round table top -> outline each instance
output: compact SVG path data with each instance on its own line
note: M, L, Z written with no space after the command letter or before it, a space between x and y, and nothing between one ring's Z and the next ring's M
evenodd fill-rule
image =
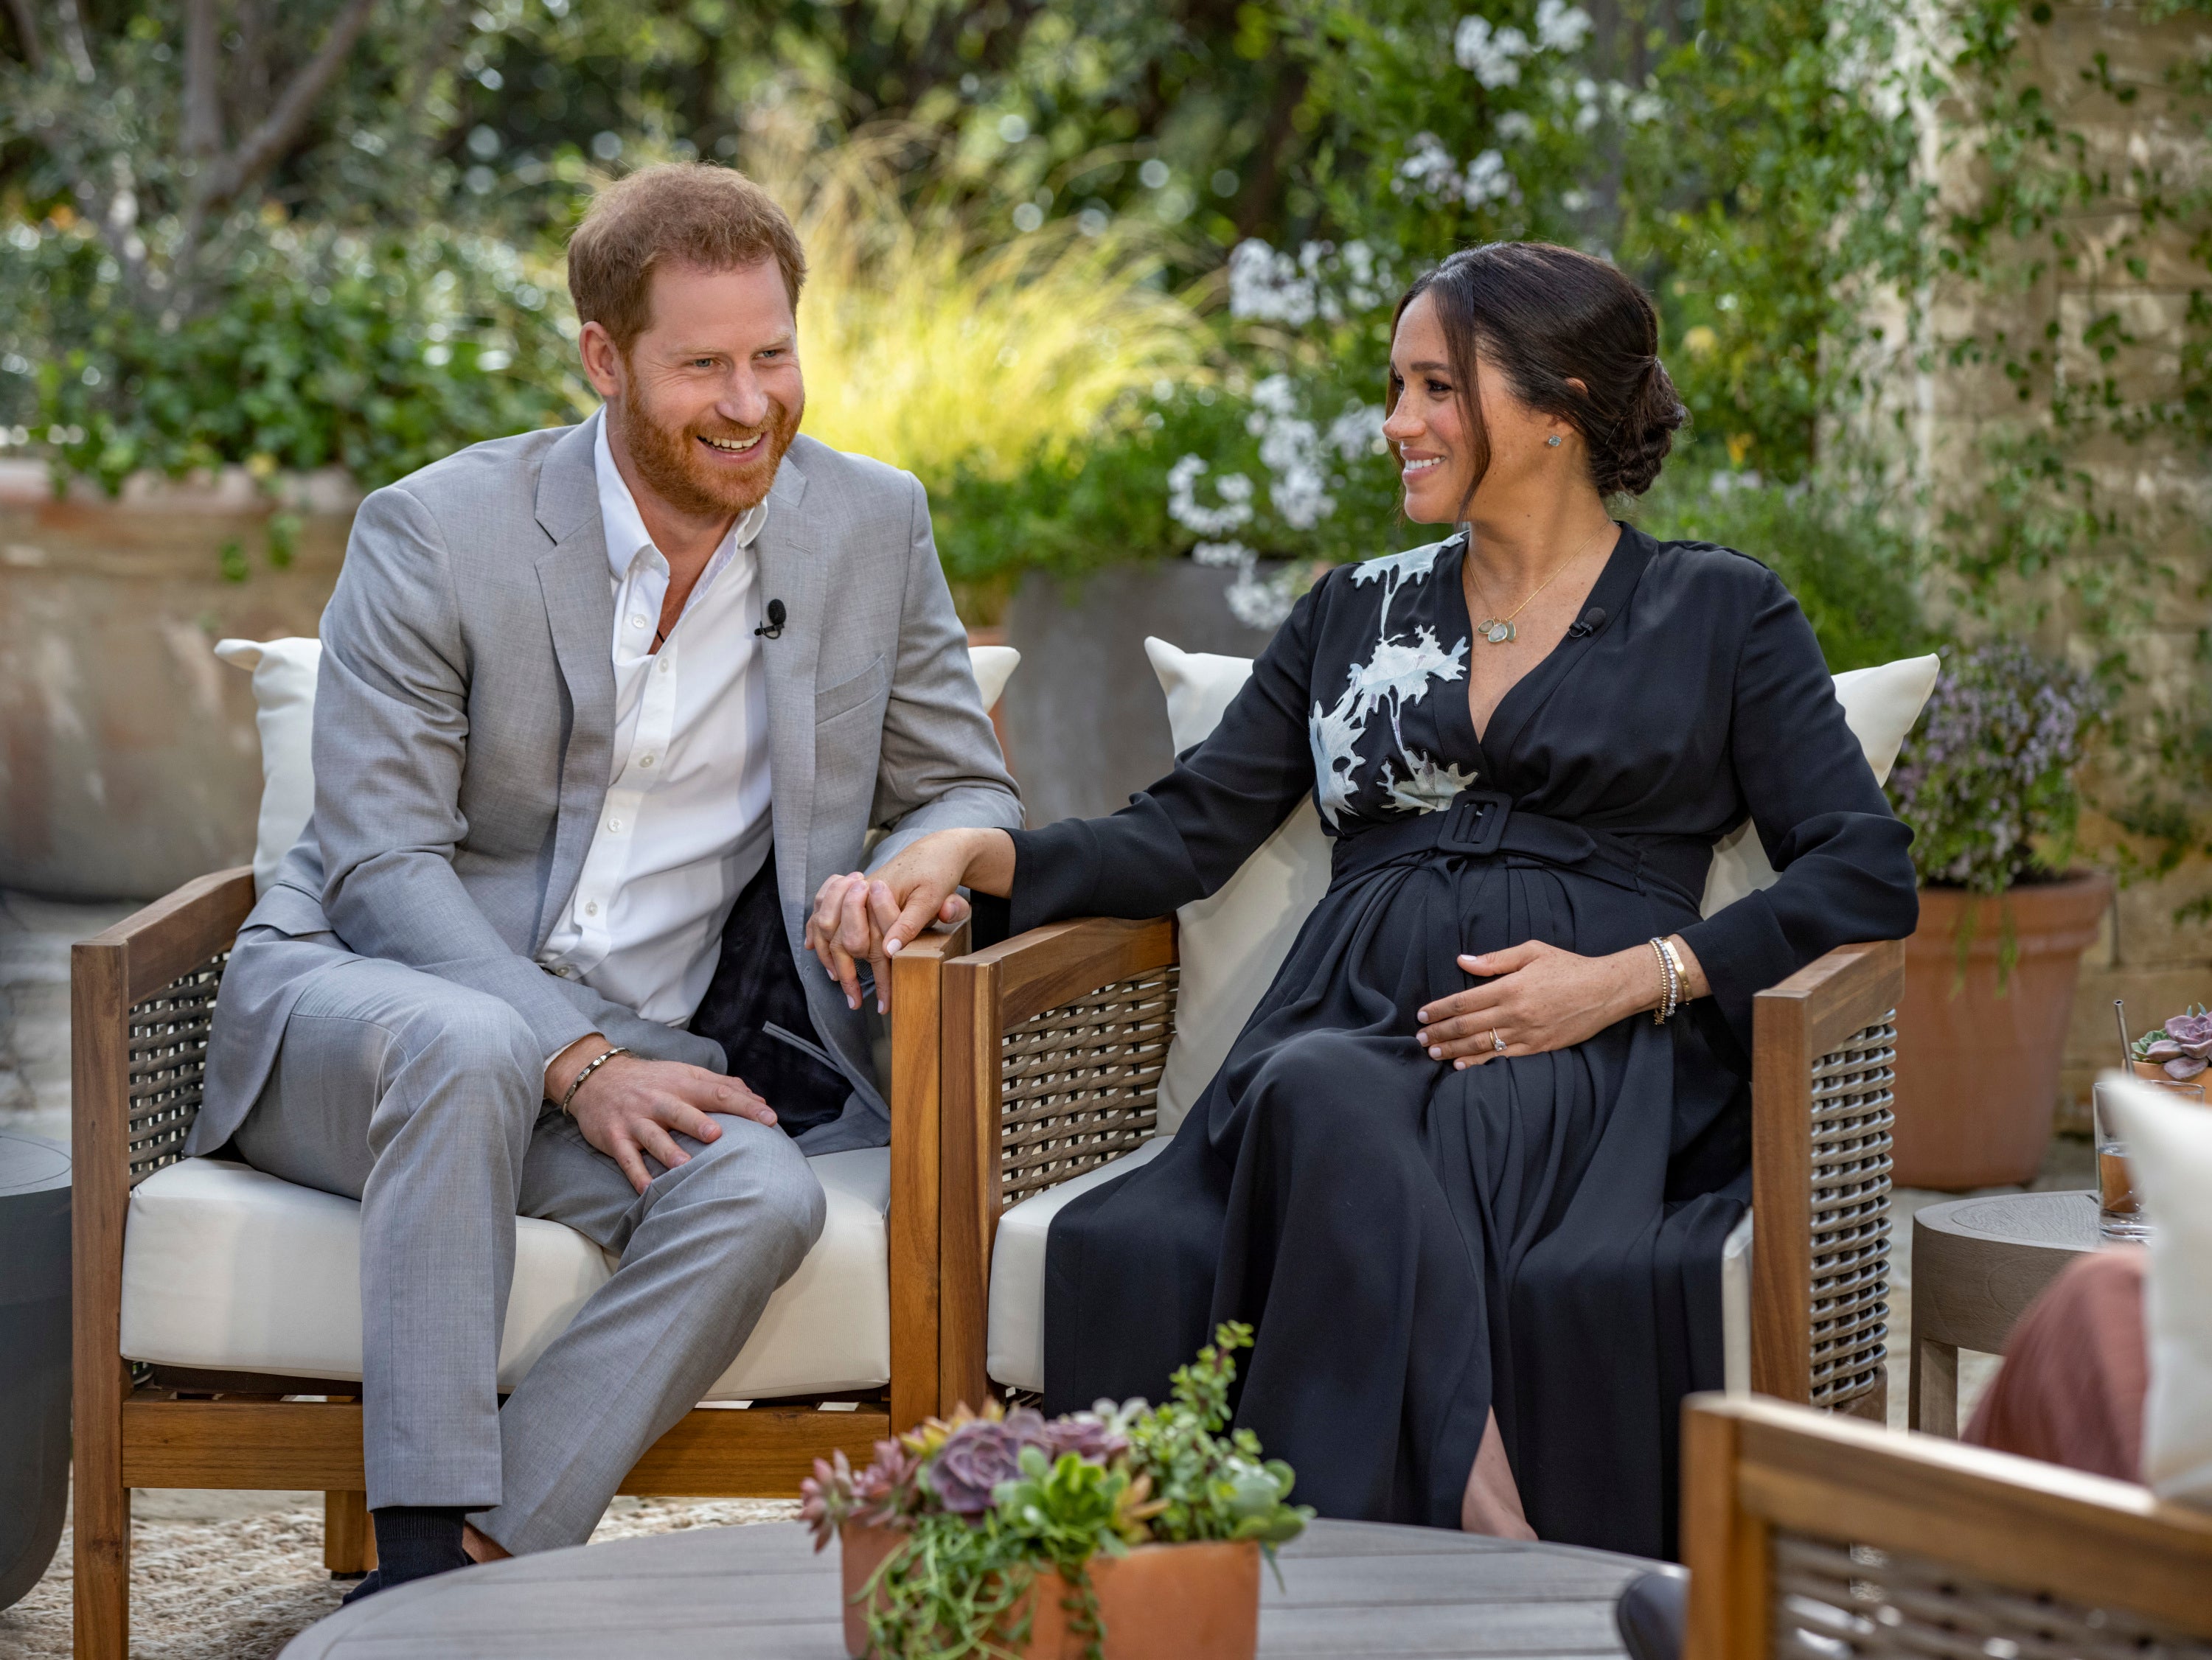
M70 1185L72 1162L67 1150L46 1140L13 1130L0 1130L0 1198L63 1190Z
M842 1660L837 1551L814 1554L807 1531L795 1522L700 1529L551 1552L447 1574L370 1597L319 1622L284 1649L284 1660ZM1620 1653L1611 1609L1620 1588L1654 1563L1574 1547L1522 1543L1422 1528L1318 1521L1280 1553L1282 1585L1262 1569L1261 1656L1605 1657Z
M1932 1230L1979 1245L2056 1251L2070 1254L2096 1250L2100 1243L2098 1197L2087 1190L1988 1195L1925 1206L1914 1215L1914 1228Z

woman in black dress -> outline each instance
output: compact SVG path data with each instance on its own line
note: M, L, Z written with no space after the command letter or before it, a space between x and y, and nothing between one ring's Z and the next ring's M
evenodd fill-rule
M1748 1058L1753 997L1842 942L1903 936L1917 914L1907 844L1843 717L1815 636L1784 585L1753 559L1704 543L1660 542L1607 516L1605 498L1648 488L1681 420L1646 298L1605 263L1554 246L1501 244L1454 255L1401 302L1393 342L1389 422L1411 519L1463 525L1449 540L1331 572L1297 605L1211 736L1120 814L1023 832L951 831L915 843L877 875L830 883L811 929L833 974L850 974L850 953L896 948L962 886L1009 899L1015 930L1079 914L1154 917L1217 890L1310 791L1334 840L1332 883L1211 1086L1160 1157L1067 1206L1048 1240L1047 1409L1164 1390L1220 1319L1257 1328L1237 1409L1323 1515L1455 1526L1659 1554L1672 1548L1675 1421L1683 1393L1721 1383L1719 1260L1749 1194ZM1702 921L1698 908L1714 839L1750 815L1780 880Z

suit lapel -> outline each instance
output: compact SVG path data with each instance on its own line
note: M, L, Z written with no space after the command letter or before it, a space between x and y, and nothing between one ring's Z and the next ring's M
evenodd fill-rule
M814 688L825 607L823 571L798 511L808 482L794 457L787 453L768 498L768 514L756 542L763 609L771 598L783 601L787 616L781 637L760 641L766 680L778 891L786 925L795 949L814 888L808 859L814 791Z
M594 449L599 416L574 428L549 454L540 478L536 515L554 544L536 563L555 654L568 691L572 717L562 759L553 853L535 942L541 947L580 878L609 784L615 707L611 648L614 625L611 585L594 466Z

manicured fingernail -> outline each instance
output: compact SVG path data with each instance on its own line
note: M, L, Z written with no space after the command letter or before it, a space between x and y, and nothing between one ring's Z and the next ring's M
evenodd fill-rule
M1460 1059L1454 1062L1455 1070L1465 1069L1469 1063L1467 1060Z
M860 999L856 996L848 994L848 1006L850 1009L857 1011L860 1007Z
M880 997L877 1000L876 1007L879 1015L887 1013L887 1002Z
M1462 954L1457 960L1463 963L1480 964L1484 959L1480 954Z
M1425 1008L1417 1011L1417 1020L1425 1024L1428 1021L1431 1017L1430 1011Z
M1428 1051L1432 1058L1443 1058L1441 1046L1431 1046Z
M887 936L884 947L886 955L896 955L901 949L903 942L896 936Z

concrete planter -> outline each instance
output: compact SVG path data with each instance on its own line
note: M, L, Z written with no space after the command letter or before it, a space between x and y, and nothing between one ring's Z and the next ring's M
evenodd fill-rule
M199 481L133 480L118 500L81 484L57 500L40 462L0 462L0 886L58 898L93 900L155 898L197 874L250 860L262 779L249 677L219 664L210 650L218 638L313 634L337 577L358 494L339 476L277 480L274 500L239 468ZM265 557L269 522L283 502L302 519L289 567L273 570ZM243 582L224 578L224 548L242 548L249 573Z
M1178 558L1116 567L1074 583L1033 573L1019 588L1006 617L1006 639L1024 655L1002 707L1011 763L1020 783L1030 825L1109 814L1173 766L1174 752L1164 702L1142 643L1151 634L1186 650L1255 657L1267 645L1270 633L1245 627L1231 616L1224 596L1234 573Z

